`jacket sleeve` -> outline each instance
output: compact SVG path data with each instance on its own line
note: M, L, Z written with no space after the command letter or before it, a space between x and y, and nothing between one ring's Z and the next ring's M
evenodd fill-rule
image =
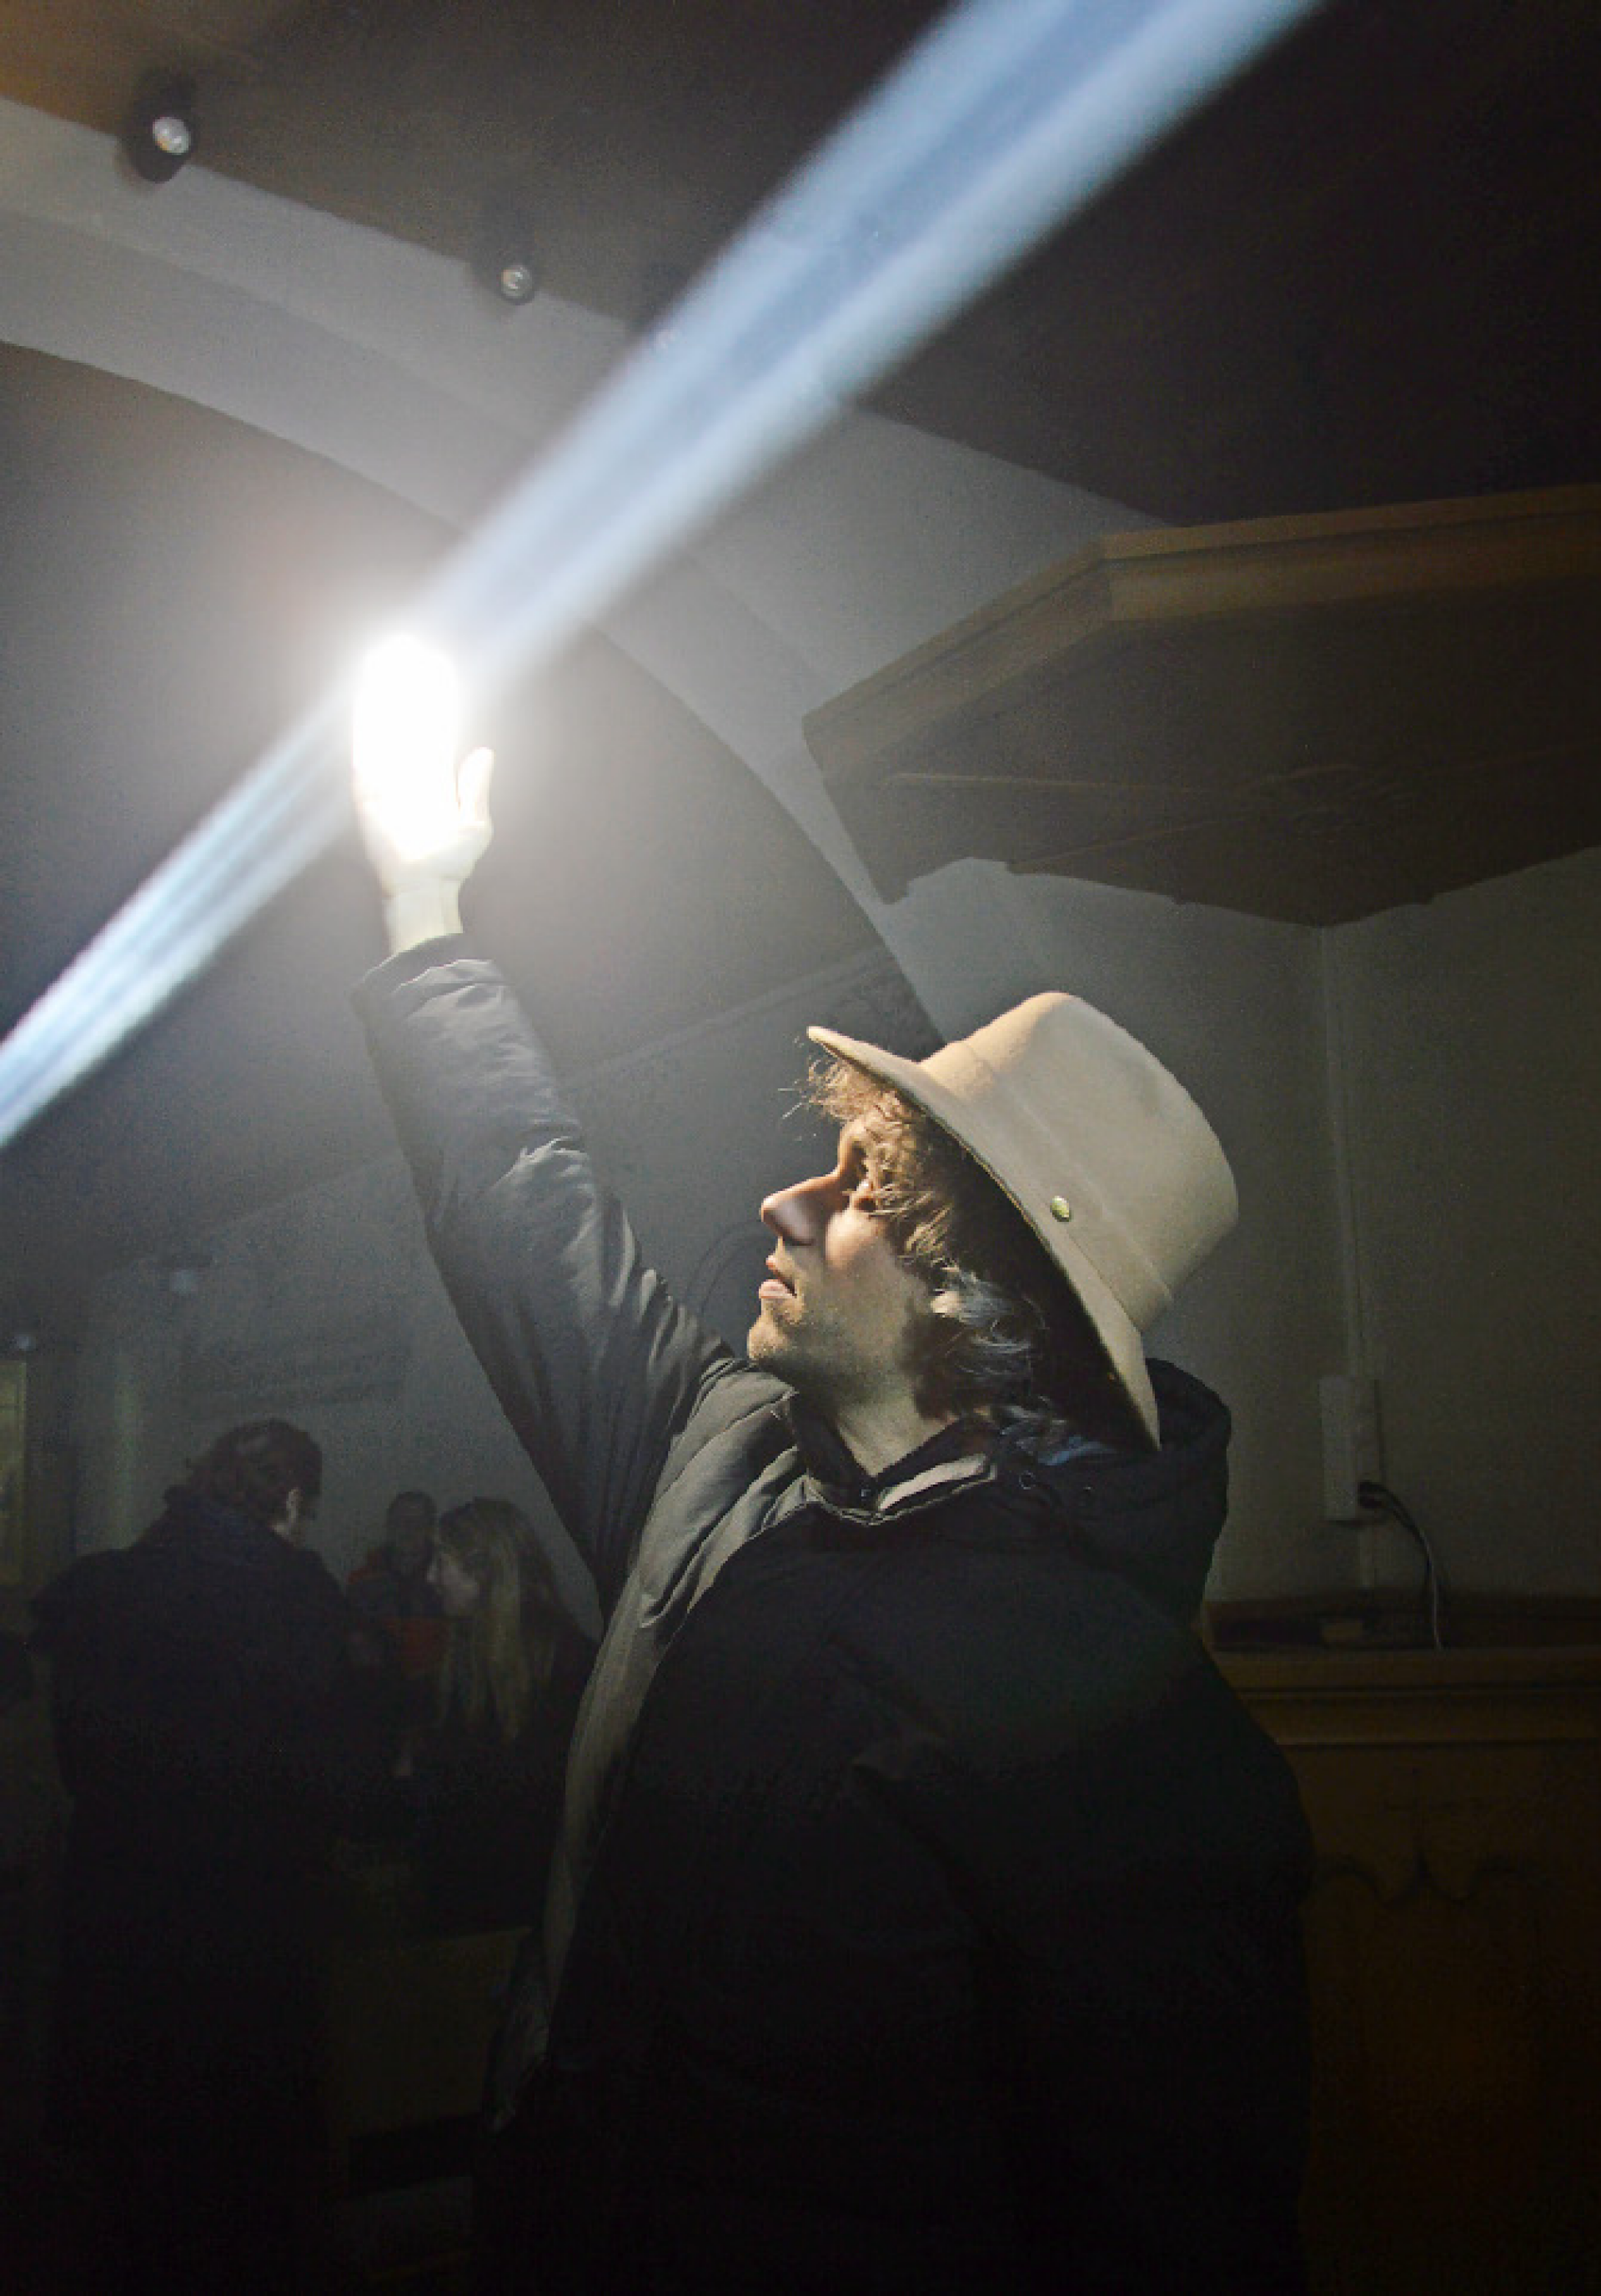
M735 1365L726 1347L676 1303L648 1265L619 1203L599 1184L576 1119L565 1105L546 1056L496 968L452 943L432 943L383 964L357 988L355 1001L421 1201L431 1249L468 1339L609 1608L620 1584L670 1447L708 1383Z

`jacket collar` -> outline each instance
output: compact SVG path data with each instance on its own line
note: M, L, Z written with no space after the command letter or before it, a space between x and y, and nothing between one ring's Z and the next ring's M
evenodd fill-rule
M863 1521L874 1521L930 1503L955 1488L993 1478L992 1446L986 1440L976 1444L976 1430L960 1422L952 1423L876 1475L868 1474L829 1423L793 1395L785 1406L813 1497L834 1513Z

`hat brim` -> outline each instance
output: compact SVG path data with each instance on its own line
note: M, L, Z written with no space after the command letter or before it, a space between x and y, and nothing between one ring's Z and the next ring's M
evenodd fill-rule
M964 1101L928 1074L922 1064L819 1026L806 1030L811 1041L897 1090L942 1126L981 1168L1018 1212L1067 1284L1088 1317L1112 1374L1154 1447L1160 1443L1159 1417L1139 1328L1064 1224L1046 1227L1023 1202L978 1136Z

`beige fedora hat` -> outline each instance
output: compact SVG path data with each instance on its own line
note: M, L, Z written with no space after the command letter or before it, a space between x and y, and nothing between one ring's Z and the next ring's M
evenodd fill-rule
M818 1027L807 1031L813 1042L899 1090L941 1124L985 1170L1020 1211L1087 1311L1114 1370L1154 1442L1157 1439L1157 1414L1140 1336L1171 1302L1180 1286L1236 1222L1238 1201L1230 1168L1213 1129L1183 1086L1140 1043L1099 1011L1074 996L1038 994L922 1061L911 1061Z

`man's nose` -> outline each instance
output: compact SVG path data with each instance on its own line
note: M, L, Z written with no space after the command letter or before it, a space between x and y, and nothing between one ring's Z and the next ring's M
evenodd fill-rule
M824 1183L813 1179L772 1193L763 1201L758 1210L762 1221L784 1241L799 1243L806 1242L815 1234L818 1216L815 1193Z

